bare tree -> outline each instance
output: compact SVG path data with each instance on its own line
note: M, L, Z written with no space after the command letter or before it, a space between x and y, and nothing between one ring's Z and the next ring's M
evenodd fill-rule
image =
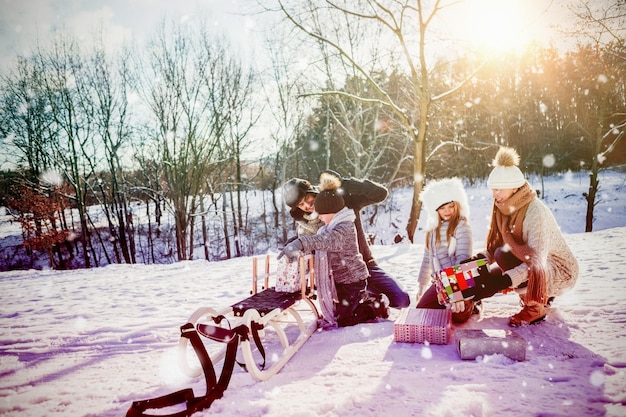
M119 81L112 79L112 64L106 60L103 47L95 48L91 54L84 54L77 41L69 32L60 31L53 36L50 42L39 46L31 57L20 59L15 75L4 79L8 93L5 110L9 109L9 102L15 110L11 123L2 124L16 138L14 144L23 156L18 162L26 164L32 187L36 192L39 179L48 170L54 170L60 173L59 182L68 181L72 188L68 195L76 205L80 224L79 231L73 235L77 236L83 247L84 266L98 265L99 256L103 255L109 264L108 247L89 215L86 207L105 193L107 188L112 190L116 215L120 221L122 236L111 227L112 235L123 243L124 258L128 262L133 262L132 245L126 238L128 214L123 194L118 187L122 169L119 163L122 142L128 139L128 127L126 119L126 97L118 91ZM96 179L96 173L105 167L109 162L110 188L104 185L102 179ZM91 241L92 237L100 241L101 251L96 253ZM54 193L67 188L58 186L52 188ZM63 226L73 228L75 224L63 221ZM108 209L109 198L103 202ZM109 224L113 219L108 215Z
M278 0L279 8L289 21L309 37L324 44L342 60L368 80L370 87L365 94L360 95L339 91L327 91L319 94L326 94L346 97L363 103L380 105L394 114L402 125L406 135L413 145L413 197L408 221L406 227L408 237L412 241L419 218L420 207L419 196L424 183L426 146L429 119L433 103L443 100L456 92L470 79L473 74L465 74L442 92L434 92L431 85L432 72L435 68L428 65L426 36L435 16L456 2L437 0L427 5L423 0L399 1L387 5L375 0L369 0L357 3L346 0L337 2L328 1L310 2L305 6L299 3L291 8L286 1ZM384 35L378 39L393 45L392 49L400 54L411 79L411 91L407 93L407 101L401 102L393 98L375 78L367 65L368 60L367 55L355 54L345 42L345 33L334 27L328 28L315 25L315 22L333 21L327 17L338 15L352 20L363 21L372 26L372 32L377 33L379 27ZM389 62L394 62L393 56L389 56Z
M32 58L19 57L14 71L2 77L2 97L0 103L0 132L3 137L12 139L4 144L14 150L5 153L5 156L11 155L14 159L11 163L24 168L30 181L36 181L44 172L52 167L52 162L50 158L50 140L53 133L51 129L53 122L45 96L42 90L40 81L43 76Z
M313 33L320 33L329 30L342 40L342 48L348 56L359 57L363 62L362 69L356 68L350 60L337 59L335 50L322 40L316 39L321 56L318 66L324 74L325 90L332 92L340 91L344 94L311 93L300 96L318 96L322 105L319 114L324 125L325 158L322 169L338 169L342 172L361 178L380 170L380 165L385 163L389 153L399 152L398 160L402 160L410 149L410 141L405 140L405 135L394 133L403 130L402 125L398 126L393 114L389 114L389 108L376 103L370 103L354 99L354 97L367 97L371 82L362 76L364 70L396 103L402 103L398 96L393 94L389 89L393 74L397 67L396 63L389 61L385 50L381 49L379 44L370 40L384 36L383 27L370 25L366 19L353 19L351 15L338 13L330 15L330 19L325 19L326 15L315 15L311 22L314 26ZM401 164L394 164L395 168L387 178L390 183L394 183Z
M129 59L126 51L115 64L106 54L101 42L91 54L86 70L86 78L93 104L92 120L101 146L108 175L104 179L100 178L94 184L103 198L102 204L108 221L111 235L109 240L112 243L117 262L135 263L134 230L132 213L128 199L122 159L124 152L128 150L131 137L131 128L129 117L128 89L130 81Z
M80 224L78 237L83 249L83 259L85 267L90 267L99 260L91 243L91 221L87 213L89 182L94 174L94 168L97 164L98 149L94 144L94 134L91 116L93 112L92 103L84 77L85 61L76 41L70 34L62 32L52 39L50 47L46 49L40 47L34 55L37 71L42 74L40 87L48 105L53 122L53 135L50 140L52 161L55 167L71 185L73 193L73 200L76 205Z
M596 2L581 1L569 7L575 18L575 32L569 32L570 35L589 45L603 66L598 67L592 63L585 63L598 71L591 83L596 96L592 104L585 107L586 113L584 117L571 121L591 143L590 185L585 195L587 203L585 232L593 231L594 210L596 203L596 198L600 185L598 175L600 168L608 153L616 149L616 144L623 138L626 125L626 114L624 110L624 64L626 60L626 3L622 0L607 0ZM615 101L616 94L622 96Z
M229 59L225 56L220 69L222 73L216 75L216 79L220 79L221 95L226 98L226 108L222 109L231 116L227 119L227 126L225 137L225 145L229 150L234 170L236 201L236 218L233 219L236 253L238 257L242 255L242 246L244 239L250 235L247 225L247 217L244 212L247 206L242 200L249 187L245 184L244 173L246 166L243 156L251 145L250 132L258 120L260 112L253 102L254 86L255 77L253 73L245 68L240 61L233 57Z
M222 171L231 158L231 150L227 145L227 133L242 140L246 133L245 127L237 125L240 131L235 131L234 127L241 119L241 103L250 92L238 62L230 57L228 44L221 38L210 34L205 30L174 24L167 26L164 22L155 38L151 41L146 65L141 78L141 90L151 111L152 119L158 129L154 132L164 180L167 185L167 197L171 204L175 222L178 260L193 258L193 232L196 218L200 213L201 201L206 191L206 182L209 177ZM248 118L244 123L249 123L254 118Z
M603 0L597 1L579 0L568 7L574 18L574 26L571 28L562 28L563 32L585 43L591 42L594 46L601 46L610 44L614 44L614 51L621 56L622 59L626 59L626 3L622 0Z
M280 27L276 27L268 36L265 42L268 51L270 66L265 70L266 74L263 84L264 97L267 102L268 132L268 138L273 147L270 157L272 202L274 215L273 227L277 229L282 223L282 242L287 241L288 223L285 206L282 202L282 183L287 180L287 164L293 161L294 154L300 150L291 148L302 131L305 116L302 101L297 98L302 92L305 81L304 69L299 64L299 57L293 54L289 54L285 39L289 38L288 34L282 32ZM281 196L279 205L278 195Z

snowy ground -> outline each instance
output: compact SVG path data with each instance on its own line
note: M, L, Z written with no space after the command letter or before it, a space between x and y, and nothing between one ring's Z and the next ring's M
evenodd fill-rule
M393 339L393 322L399 311L394 310L389 320L330 331L317 331L278 374L266 382L257 382L237 367L224 397L196 416L425 416L626 416L626 273L626 194L624 173L603 176L603 198L597 209L598 218L594 233L584 233L584 206L577 186L584 188L586 183L561 176L547 184L548 200L580 264L581 275L574 289L556 300L544 323L515 330L529 342L525 362L516 362L498 354L467 361L461 360L455 346L396 343ZM225 307L249 296L251 264L250 257L219 262L194 261L165 265L113 265L100 269L69 271L17 271L0 273L0 416L122 416L133 401L165 394L186 387L193 387L197 396L205 390L203 378L189 379L182 374L176 363L179 328L199 306ZM413 296L424 244L372 247L382 267L396 278ZM518 298L512 294L486 299L484 313L458 328L507 329L507 317L519 310ZM489 206L488 192L469 189L476 250L480 250Z

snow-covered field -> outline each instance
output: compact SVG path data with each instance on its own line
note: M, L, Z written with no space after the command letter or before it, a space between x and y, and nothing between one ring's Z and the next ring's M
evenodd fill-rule
M455 346L396 343L393 339L393 322L399 311L393 310L389 320L330 331L317 331L277 375L265 382L258 382L237 367L224 397L196 416L438 416L626 416L626 230L626 174L607 171L601 175L602 186L593 233L583 233L585 206L581 194L587 187L586 177L570 175L546 179L546 198L579 261L581 274L575 288L555 301L544 323L515 330L529 342L525 362L516 362L498 354L467 361L461 360ZM243 258L219 262L193 261L164 265L113 265L97 269L69 271L22 271L0 272L0 416L124 416L132 401L153 397L191 386L199 396L205 389L203 378L189 379L178 370L176 357L180 327L199 306L225 307L248 296L250 288L251 259ZM380 264L414 296L423 247L419 233L416 243L372 247ZM484 301L484 312L458 328L507 329L507 317L519 310L519 299L511 293ZM481 249L491 202L489 191L481 185L469 189L476 252ZM384 218L380 218L373 233L384 234ZM402 207L403 195L390 197ZM12 227L3 216L0 228Z

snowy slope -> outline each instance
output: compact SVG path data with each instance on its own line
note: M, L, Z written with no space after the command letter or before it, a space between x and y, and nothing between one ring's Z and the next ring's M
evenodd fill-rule
M393 340L393 322L399 311L394 310L389 320L314 334L278 375L265 382L257 382L237 368L224 397L196 416L430 416L626 416L626 263L626 199L623 174L605 180L606 206L600 206L598 217L603 226L588 234L570 229L569 223L579 225L581 204L562 203L575 199L562 197L556 215L580 264L581 275L574 289L556 300L544 323L515 330L530 343L525 362L515 362L499 354L468 361L461 361L454 345L397 344ZM176 365L179 328L196 308L203 306L224 307L248 296L250 288L250 257L218 262L192 261L166 265L114 265L98 269L71 271L17 271L0 273L0 416L122 416L134 400L149 398L191 386L198 395L205 390L203 379L187 379ZM382 267L396 278L413 296L424 244L406 244L372 247ZM484 312L458 328L507 329L507 317L519 310L518 297L511 293L486 300ZM472 204L473 220L484 219L490 205L476 197ZM558 196L557 180L551 196Z

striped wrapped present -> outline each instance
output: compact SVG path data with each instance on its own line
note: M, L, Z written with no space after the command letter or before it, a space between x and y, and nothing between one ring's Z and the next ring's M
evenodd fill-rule
M416 343L447 344L450 342L451 334L451 311L448 309L429 309L403 308L400 313L394 324L394 341L399 342Z

